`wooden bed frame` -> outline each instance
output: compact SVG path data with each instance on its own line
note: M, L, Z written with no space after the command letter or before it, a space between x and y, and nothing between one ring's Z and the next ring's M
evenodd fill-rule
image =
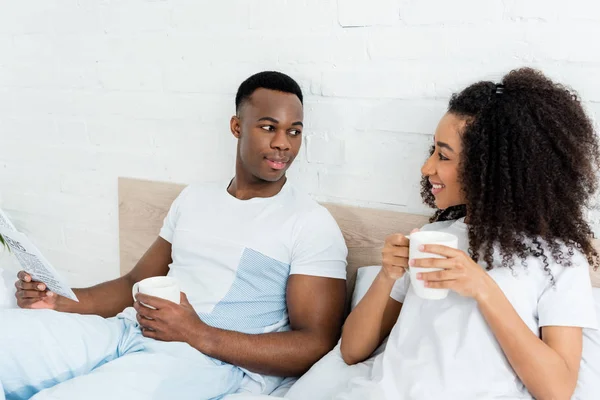
M119 223L120 245L120 270L122 275L130 271L156 238L172 202L186 185L126 178L119 178ZM392 233L408 233L413 229L424 225L429 220L426 216L389 211L331 204L325 203L324 205L338 222L349 250L347 275L348 297L352 295L357 269L362 266L381 265L381 248L386 236ZM592 280L595 287L600 287L600 270L591 272ZM600 250L600 240L595 240L596 247Z

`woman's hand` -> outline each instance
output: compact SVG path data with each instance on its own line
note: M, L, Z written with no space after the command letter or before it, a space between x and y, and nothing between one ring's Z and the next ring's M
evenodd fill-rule
M410 261L410 266L425 268L441 268L444 270L421 273L417 273L417 278L424 281L425 287L430 288L445 288L453 290L462 296L473 298L478 301L485 297L495 282L487 273L484 268L471 259L469 255L460 250L440 245L423 245L419 250L425 252L439 255L447 258L434 258L414 259Z
M393 234L386 238L382 254L382 269L381 271L386 278L394 281L402 277L406 272L406 268L408 267L409 247L409 239L405 236L401 234Z

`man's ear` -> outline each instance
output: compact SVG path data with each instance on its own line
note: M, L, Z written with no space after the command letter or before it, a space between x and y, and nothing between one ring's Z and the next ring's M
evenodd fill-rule
M238 139L240 138L241 134L241 122L239 118L235 115L231 117L230 124L230 129L232 134Z

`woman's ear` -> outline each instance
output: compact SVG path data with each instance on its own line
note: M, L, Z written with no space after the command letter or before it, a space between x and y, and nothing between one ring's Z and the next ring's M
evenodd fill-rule
M238 139L240 138L241 134L241 122L239 118L235 115L231 117L230 124L230 129L232 134Z

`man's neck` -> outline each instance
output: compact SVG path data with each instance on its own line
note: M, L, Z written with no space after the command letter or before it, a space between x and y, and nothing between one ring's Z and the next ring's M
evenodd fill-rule
M267 198L275 196L279 193L286 182L287 178L284 176L279 181L273 182L264 181L254 178L254 181L245 179L237 173L236 175L232 180L227 190L229 194L238 199L243 200L248 200L254 198Z

